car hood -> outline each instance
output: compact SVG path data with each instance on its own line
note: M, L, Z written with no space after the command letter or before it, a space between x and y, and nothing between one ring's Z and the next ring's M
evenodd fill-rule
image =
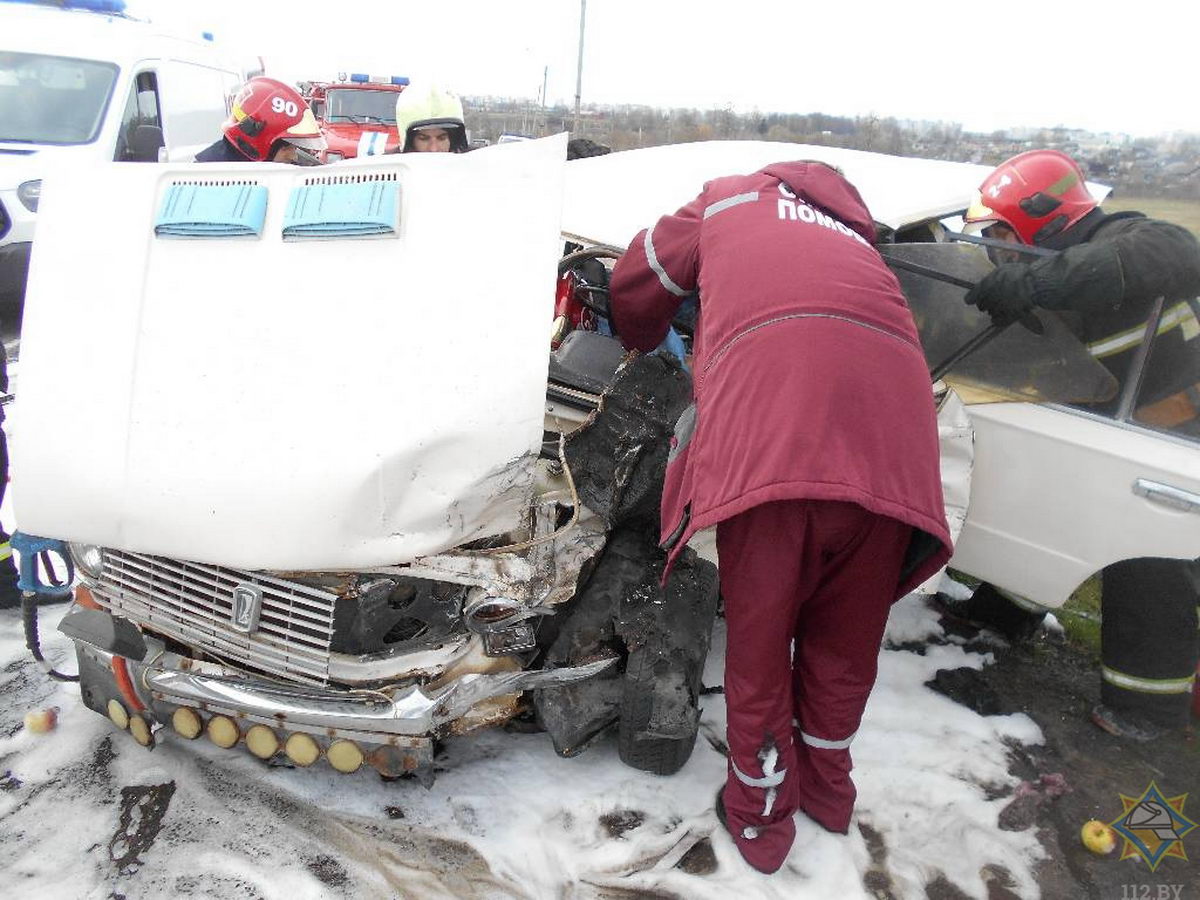
M312 170L271 164L105 165L79 168L47 184L31 268L22 338L22 391L14 412L14 471L22 472L14 500L23 531L30 533L243 568L334 569L401 563L525 523L542 426L559 225L565 135L496 151L373 157ZM399 185L398 223L394 237L283 241L280 232L294 191L311 182L360 183L369 179ZM267 207L260 238L156 238L156 220L169 188L183 182L267 187Z

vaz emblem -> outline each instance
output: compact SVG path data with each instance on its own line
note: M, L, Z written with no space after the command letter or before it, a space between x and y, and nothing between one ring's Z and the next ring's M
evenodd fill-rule
M257 629L262 604L263 592L261 588L252 584L239 584L233 589L231 618L233 627L238 631L249 634Z

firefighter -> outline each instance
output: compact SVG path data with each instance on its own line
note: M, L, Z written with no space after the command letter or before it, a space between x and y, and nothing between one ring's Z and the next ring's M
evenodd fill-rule
M458 97L433 85L410 85L398 95L396 103L396 117L398 133L402 136L400 152L448 152L459 153L468 151L468 141L462 103Z
M715 525L728 635L724 686L728 709L729 770L715 809L745 860L763 873L780 868L794 839L797 808L830 832L847 833L856 794L852 781L850 747L876 676L877 657L890 605L942 566L951 551L940 485L937 427L928 373L911 314L894 276L875 251L872 218L855 188L830 166L805 161L772 164L754 174L715 179L691 203L636 236L615 267L610 289L614 327L626 348L649 352L661 343L680 304L702 285L694 348L694 403L676 424L661 506L663 543L670 565L695 531Z
M1123 386L1140 347L1149 316L1160 296L1165 302L1153 349L1153 364L1139 388L1135 422L1197 432L1200 391L1200 348L1195 345L1200 327L1200 243L1184 228L1134 212L1104 213L1087 189L1082 169L1067 155L1055 150L1032 150L1003 162L981 184L979 200L966 212L966 223L989 238L1061 251L1054 255L1035 258L993 249L996 266L964 299L1001 323L1011 322L1036 306L1061 312L1095 356ZM1170 559L1141 559L1119 562L1103 572L1101 702L1093 711L1093 721L1113 734L1146 739L1169 727L1186 726L1200 643L1196 632L1200 563ZM1005 605L988 585L965 608L967 616L1003 618L1007 623L1040 621L1041 613L1023 616ZM1115 402L1096 411L1113 412Z
M223 137L195 156L196 162L228 162L267 161L311 166L320 164L319 155L327 146L308 105L297 91L277 80L260 76L249 80L234 97L230 116L222 126Z

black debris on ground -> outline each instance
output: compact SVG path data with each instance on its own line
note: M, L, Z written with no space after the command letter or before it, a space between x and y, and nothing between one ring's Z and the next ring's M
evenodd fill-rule
M887 867L887 848L882 836L879 832L864 822L858 822L858 828L870 855L871 863L863 876L863 884L869 896L878 900L895 900L898 896L895 886Z
M336 858L323 854L305 861L305 866L316 878L329 887L344 887L350 884L350 879L346 870Z
M108 845L109 856L121 874L127 875L136 872L142 863L140 856L152 847L162 828L163 820L176 787L175 781L162 784L129 786L121 788L121 808L117 830Z
M599 821L611 838L622 838L628 832L638 828L645 822L645 815L642 811L630 810L616 810L599 816Z
M987 716L1000 714L1002 710L1000 699L980 670L968 667L952 669L943 669L936 672L934 678L925 683L930 688L981 715Z
M688 874L696 876L706 876L715 872L719 866L709 838L703 838L696 843L684 854L675 867Z

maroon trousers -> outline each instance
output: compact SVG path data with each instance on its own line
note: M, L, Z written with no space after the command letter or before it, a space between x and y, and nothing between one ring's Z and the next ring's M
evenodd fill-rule
M758 506L717 525L717 542L728 639L724 682L728 716L729 772L723 796L729 828L743 856L756 867L772 872L781 865L794 838L793 813L799 808L830 832L847 832L856 794L851 778L850 746L877 673L877 658L912 527L846 502L791 499Z

